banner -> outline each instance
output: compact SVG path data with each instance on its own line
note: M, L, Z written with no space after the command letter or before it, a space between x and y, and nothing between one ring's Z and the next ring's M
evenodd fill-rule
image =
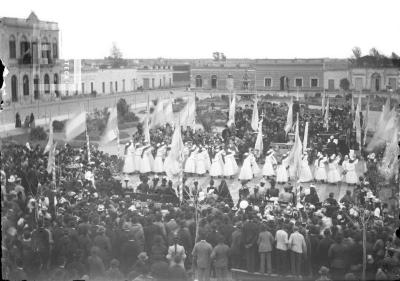
M50 116L49 131L50 129L49 135L49 139L47 144L44 150L43 154L44 154L50 151L51 148L53 144L54 135L53 137L54 132L53 134L53 128L52 119Z
M258 104L257 106L258 101L257 96L254 103L254 106L252 116L251 126L254 131L257 131L258 127L259 118L258 109Z
M67 122L65 126L65 131L66 141L69 141L73 139L84 132L85 132L86 128L86 113L87 112L83 111Z
M309 122L306 122L304 134L303 141L303 151L306 151L308 143L308 132Z
M258 131L256 140L255 145L255 147L254 147L257 154L257 157L260 157L262 155L263 151L263 141L262 128L263 120L262 118L259 122L258 127Z
M290 102L288 106L289 106L287 115L287 119L286 124L284 129L287 135L291 129L293 125L293 97L292 97Z
M236 96L234 93L233 95L229 110L229 117L228 124L226 125L231 126L233 124L235 124L235 118L236 102Z
M111 109L110 112L106 127L102 137L100 141L103 144L109 143L110 142L118 137L119 132L118 127L117 108L118 107L115 107Z

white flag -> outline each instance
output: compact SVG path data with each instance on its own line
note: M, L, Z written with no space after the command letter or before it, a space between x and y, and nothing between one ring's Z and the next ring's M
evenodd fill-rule
M188 126L194 128L195 123L196 109L195 98L193 97L194 98L189 98L189 100L185 107L184 107L180 113L180 124L185 127Z
M86 128L86 112L84 111L75 116L75 117L67 122L65 128L66 141L69 141L73 139L82 133L85 132Z
M165 123L164 112L164 101L160 99L158 99L157 104L151 118L150 127L153 128L157 126L163 125Z
M51 147L53 144L53 138L54 140L53 133L53 126L51 116L50 118L50 123L49 127L50 125L49 139L47 144L45 148L43 153L45 154L46 153L50 151Z
M259 156L262 155L263 151L263 143L262 126L263 120L262 118L259 122L258 127L258 131L256 140L255 145L255 150L257 153L257 157L261 157Z
M287 119L286 124L284 129L287 135L291 129L293 125L293 98L291 98L291 100L288 106L289 106L287 115Z
M167 123L172 124L174 121L173 109L172 100L170 97L164 109L164 117L165 123Z
M306 122L304 134L303 141L303 151L306 151L308 143L308 132L309 122Z
M119 133L118 126L117 107L113 107L110 111L109 117L107 123L104 133L101 140L101 143L105 144L108 143L117 138Z
M230 106L229 111L229 117L228 124L226 125L231 126L233 124L235 124L235 118L236 102L236 96L234 93L233 96Z
M257 102L258 104L257 96L254 103L254 106L252 116L251 126L254 131L257 131L258 127L259 118L258 109Z

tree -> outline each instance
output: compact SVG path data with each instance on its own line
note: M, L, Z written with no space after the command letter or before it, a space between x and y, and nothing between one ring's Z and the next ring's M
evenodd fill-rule
M222 61L226 61L227 59L224 53L221 53L221 59Z
M360 64L361 56L362 58L362 53L360 48L356 46L352 50L353 55L352 56L349 60L353 65L358 66Z
M346 78L344 78L340 80L340 88L345 91L348 91L350 87L350 83L348 79Z
M111 62L111 66L114 68L119 68L122 66L126 66L126 61L123 59L121 50L118 48L115 42L114 41L112 47L110 51L110 56L106 59L109 59Z
M213 56L214 61L219 61L220 59L220 53L219 52L215 52L214 51Z

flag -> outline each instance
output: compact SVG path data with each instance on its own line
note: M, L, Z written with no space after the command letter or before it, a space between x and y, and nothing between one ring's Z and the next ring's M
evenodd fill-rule
M394 127L396 124L396 114L395 107L390 113L390 101L391 100L387 99L386 103L383 107L381 114L379 118L375 132L367 147L367 151L371 151L376 148L383 145L386 141L390 141L391 139L390 131L394 129Z
M326 103L325 113L324 120L324 124L328 132L329 130L329 107L330 105L329 98L328 96Z
M325 91L324 91L321 102L321 107L322 115L324 116L325 109L325 105L326 95Z
M302 154L302 143L300 139L299 132L299 120L296 121L295 138L295 142L289 154L289 158L288 160L290 165L293 165L297 177L300 169Z
M235 124L235 118L236 102L236 96L234 93L233 95L229 110L229 117L228 124L226 125L231 126L233 124Z
M287 115L287 119L286 124L284 129L286 133L287 134L291 129L293 125L293 97L292 97L290 102L288 106L289 106Z
M194 128L195 123L196 109L195 98L193 97L194 98L189 98L188 102L181 112L180 113L180 121L179 123L183 126L189 126L193 128Z
M149 122L149 115L147 115L144 120L144 124L143 129L145 140L146 141L150 143L150 139Z
M400 152L398 144L398 128L397 125L393 131L393 133L391 141L386 144L386 146L383 158L381 164L379 168L380 172L388 179L389 179L397 172L398 168L398 156Z
M251 126L254 131L257 131L258 127L259 117L258 111L258 107L257 105L258 101L257 96L254 103L254 106L252 116Z
M67 122L65 126L65 129L66 141L69 141L73 139L82 133L86 130L86 113L85 111L78 114L72 119Z
M164 119L165 123L167 123L172 124L174 121L173 108L172 101L171 97L170 97L164 109Z
M366 143L368 129L369 115L370 96L368 96L366 108L366 112L364 117L363 124L364 132L363 145L367 144Z
M360 91L359 97L355 114L355 121L356 135L356 139L357 143L361 146L361 121L360 117L361 107L361 93Z
M157 104L151 118L150 125L151 128L153 128L157 126L163 125L165 121L164 114L164 102L163 100L159 98L157 102Z
M53 143L54 136L53 135L53 126L51 116L50 118L50 123L49 127L50 125L49 139L47 144L44 150L43 154L44 154L50 151L51 147Z
M55 152L57 143L55 143L51 145L49 152L48 160L47 169L48 174L50 174L53 170L55 167Z
M110 142L117 138L119 133L118 127L117 108L118 107L113 107L110 111L110 112L106 127L100 142L103 144L109 143Z
M303 141L303 151L306 151L308 143L308 132L309 122L306 122L304 134Z
M172 137L171 144L171 149L169 155L171 158L179 162L183 160L183 154L182 156L184 146L183 143L181 133L181 126L178 124L179 125L175 126L174 133Z
M87 129L86 132L86 138L87 144L86 142L87 149L88 163L92 162L91 161L90 145L89 135Z
M351 96L351 114L353 117L354 119L354 102L353 93Z
M262 127L263 119L261 119L258 124L258 131L256 140L255 145L255 150L258 151L257 157L260 157L263 152L263 142Z

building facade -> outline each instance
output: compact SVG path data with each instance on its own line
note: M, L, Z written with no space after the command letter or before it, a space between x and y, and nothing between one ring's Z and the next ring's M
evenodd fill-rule
M173 83L174 87L189 87L190 85L191 68L190 64L180 64L176 65L173 65Z
M221 65L219 66L204 66L192 67L191 72L191 88L201 90L199 89L208 90L220 90L249 91L254 90L255 80L255 69L248 66L229 66Z
M6 94L3 98L6 103L17 103L24 104L53 99L60 95L61 65L59 61L59 29L57 23L38 20L40 19L32 11L27 19L0 17L0 51L4 63L10 72L6 78Z
M152 66L145 66L137 68L137 79L138 83L137 88L147 90L150 89L164 89L173 87L173 67L169 65L154 65Z
M351 89L357 91L361 91L378 92L391 90L396 91L399 89L400 74L400 70L397 68L390 67L392 68L354 68L350 69L349 74L349 79L351 83Z
M324 64L324 59L263 59L255 61L256 77L256 86L258 91L309 91L320 92L323 90Z

